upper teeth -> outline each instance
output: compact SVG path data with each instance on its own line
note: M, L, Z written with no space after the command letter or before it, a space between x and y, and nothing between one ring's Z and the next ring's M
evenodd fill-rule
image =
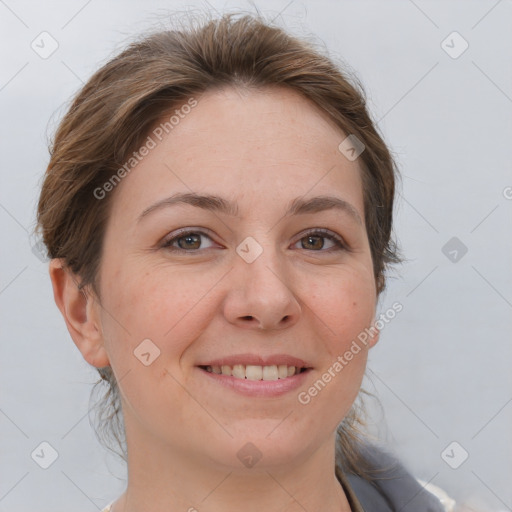
M247 365L237 364L233 366L226 365L218 366L207 366L206 371L231 376L237 378L253 380L277 380L292 376L301 370L295 366L279 365L260 366L254 365Z

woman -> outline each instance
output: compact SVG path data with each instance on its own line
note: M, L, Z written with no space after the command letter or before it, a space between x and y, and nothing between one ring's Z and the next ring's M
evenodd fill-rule
M396 168L389 151L369 117L363 95L329 59L309 45L253 16L228 15L177 30L154 34L132 45L100 69L80 91L57 130L38 206L38 225L51 258L50 273L56 301L78 350L109 385L113 422L118 421L126 438L127 490L105 510L112 512L200 510L336 511L385 510L438 511L442 505L392 458L362 440L356 404L369 350L379 339L379 325L375 320L377 300L384 288L386 266L399 260L391 235Z

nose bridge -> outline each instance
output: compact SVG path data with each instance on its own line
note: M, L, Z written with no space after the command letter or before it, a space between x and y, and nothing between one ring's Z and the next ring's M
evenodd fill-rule
M261 329L275 329L287 326L296 321L300 313L300 306L289 278L285 263L275 249L273 244L261 244L254 238L248 237L236 247L237 256L235 260L235 267L232 276L232 287L225 305L225 314L229 321L236 323L250 324Z

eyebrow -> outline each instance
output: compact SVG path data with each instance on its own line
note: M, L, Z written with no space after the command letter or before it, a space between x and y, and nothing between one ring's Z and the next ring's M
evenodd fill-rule
M194 193L178 193L170 197L158 201L144 210L137 219L138 222L151 213L158 210L179 204L188 204L205 210L224 214L230 216L239 217L239 211L238 204L227 200L219 196L213 195L202 195ZM342 211L362 226L363 222L356 208L350 203L338 197L322 195L310 199L296 198L290 204L284 216L311 214L334 209Z

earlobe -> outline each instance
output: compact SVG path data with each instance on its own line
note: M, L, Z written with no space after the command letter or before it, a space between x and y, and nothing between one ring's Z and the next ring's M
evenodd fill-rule
M376 345L380 337L380 331L375 325L374 327L377 332L370 338L369 345L369 347L372 348Z
M372 348L376 345L379 340L380 336L380 330L376 324L380 322L374 319L367 330L369 337L367 341L367 344L368 348Z
M97 303L94 297L78 287L79 279L65 265L62 259L53 259L50 263L49 271L53 289L55 303L63 316L72 339L86 361L97 368L110 365L109 358L104 346Z

